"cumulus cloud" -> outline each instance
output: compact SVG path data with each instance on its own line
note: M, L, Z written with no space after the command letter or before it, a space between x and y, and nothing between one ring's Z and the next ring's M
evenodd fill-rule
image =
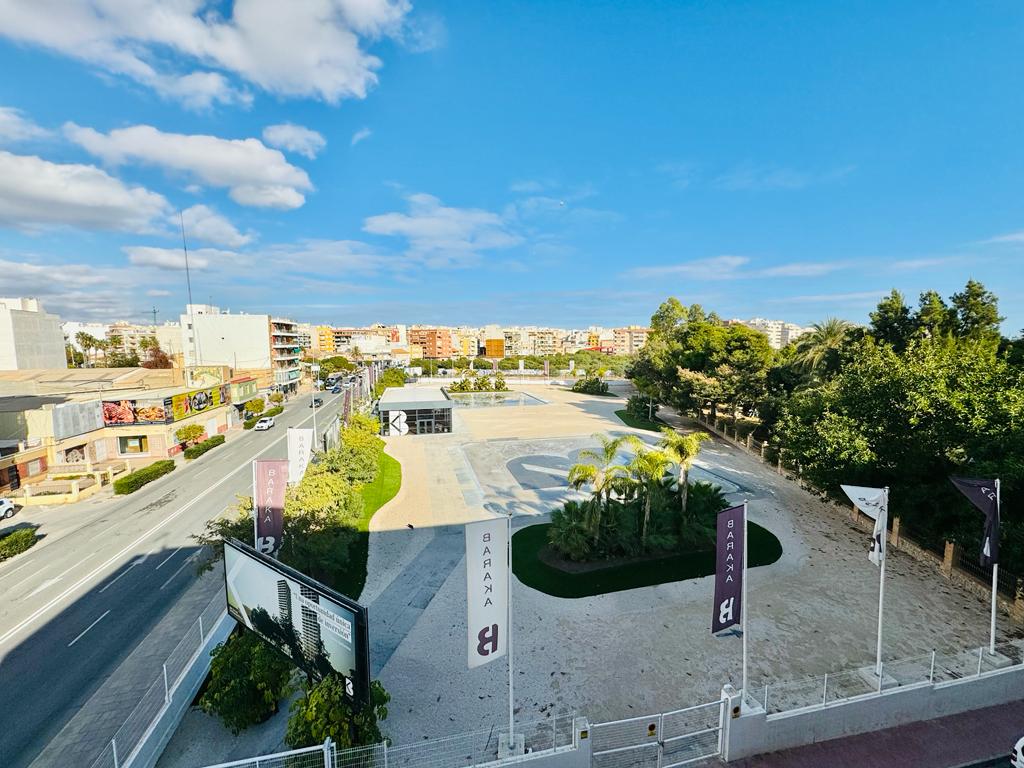
M372 131L368 127L364 127L354 133L351 139L350 145L353 146L368 138L372 135Z
M238 248L248 244L255 239L252 233L241 234L229 220L206 205L196 205L182 211L182 215L187 237L193 239L231 248ZM174 223L179 223L174 215Z
M405 255L430 267L467 266L477 263L480 252L511 247L522 243L522 237L510 231L504 218L496 213L480 209L445 207L435 196L420 193L407 196L409 213L394 212L369 217L364 222L364 231L374 234L405 237L410 245Z
M289 123L267 126L262 133L265 142L269 145L300 154L310 159L314 159L319 152L325 147L326 141L320 133L306 127Z
M37 297L47 310L68 319L85 320L110 320L131 315L136 276L127 274L128 270L107 268L89 264L64 263L58 264L37 263L0 258L0 274L23 295Z
M129 186L92 165L54 163L35 156L21 156L0 150L0 224L23 229L35 229L63 225L92 230L147 232L155 230L155 220L164 218L171 208L164 197L139 186Z
M162 270L185 270L185 259L184 252L179 248L166 248L143 246L127 246L122 249L127 255L131 264L141 267L152 267ZM210 267L212 262L232 262L237 258L237 254L231 251L206 248L194 249L189 249L188 256L188 265L190 269L204 270Z
M435 25L405 27L412 6L408 0L296 0L284 4L276 0L236 0L232 5L203 0L119 0L115 2L96 0L0 0L3 18L0 34L16 41L38 45L88 63L104 71L126 77L191 106L206 107L216 103L244 102L251 98L246 88L233 85L228 76L280 96L317 98L333 104L344 98L363 98L377 80L380 59L366 51L366 45L387 36L404 42L417 51L429 48L441 37Z
M212 135L167 133L145 124L114 130L107 134L69 122L64 128L66 137L112 166L131 161L162 167L167 170L185 174L209 186L228 188L231 198L242 205L283 209L296 209L305 203L304 191L312 190L313 186L304 170L290 164L279 150L268 148L258 139L223 139Z
M11 107L0 107L0 144L11 144L44 138L50 135L50 132L42 128L26 117L22 111Z

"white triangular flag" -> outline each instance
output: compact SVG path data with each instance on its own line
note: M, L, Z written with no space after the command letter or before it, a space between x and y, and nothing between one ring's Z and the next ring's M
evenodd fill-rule
M857 508L875 521L869 560L879 567L885 557L887 526L887 491L883 488L875 488L856 486L841 485L842 489Z

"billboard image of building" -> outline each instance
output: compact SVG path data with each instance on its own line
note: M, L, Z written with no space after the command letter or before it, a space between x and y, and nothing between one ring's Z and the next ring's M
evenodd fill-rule
M225 541L224 562L228 612L241 624L273 645L301 668L322 677L333 672L345 677L348 694L359 701L367 701L369 690L369 651L366 609L354 601L236 540Z

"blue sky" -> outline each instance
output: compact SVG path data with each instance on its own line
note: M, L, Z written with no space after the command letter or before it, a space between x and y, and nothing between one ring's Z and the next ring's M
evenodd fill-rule
M912 299L930 287L948 296L973 276L998 293L1009 335L1024 327L1024 100L1024 7L1016 2L594 2L408 3L395 0L307 0L302 3L105 0L0 1L0 153L0 295L36 295L66 319L147 319L150 306L175 319L186 298L176 211L183 211L192 255L193 298L240 311L267 311L310 322L509 323L579 327L644 322L668 294L732 316L812 322L834 315L862 323L879 297L895 286Z

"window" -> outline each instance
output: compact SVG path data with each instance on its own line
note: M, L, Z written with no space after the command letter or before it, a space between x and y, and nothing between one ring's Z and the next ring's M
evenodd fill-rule
M148 453L148 436L133 436L131 437L118 437L119 452L122 454L141 454Z
M40 474L43 470L42 460L40 459L29 461L28 466L28 475L31 477Z

